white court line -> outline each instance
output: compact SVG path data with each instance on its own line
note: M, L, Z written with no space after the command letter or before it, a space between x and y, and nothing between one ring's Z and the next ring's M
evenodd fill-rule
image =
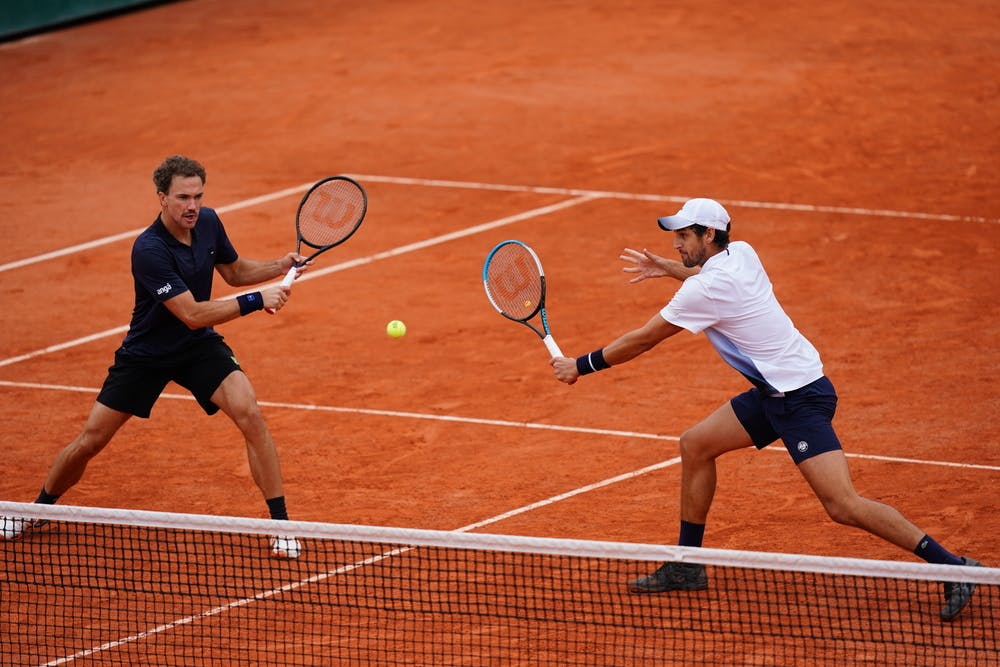
M592 197L584 195L495 220L421 241L405 245L364 257L358 258L320 269L312 269L296 281L296 283L314 279L336 272L397 256L461 238L574 206L592 199ZM127 331L129 325L125 325L1 360L0 367L6 366L54 352L74 347ZM252 289L260 289L259 285ZM228 296L236 296L237 292Z
M147 226L58 250L0 265L0 272L14 269L80 252L137 236L149 226ZM264 195L244 200L215 209L220 214L226 213L303 192L309 188L312 184L305 184Z
M85 344L93 341L98 340L114 335L123 333L128 330L128 325L124 325L62 343L53 345L31 352L0 360L0 367L9 365L36 357Z
M358 180L391 184L491 191L524 192L600 198L682 203L690 196L643 194L609 191L552 187L497 184L449 180L383 176L367 174L349 174ZM815 213L819 212L856 216L887 217L948 222L1000 223L1000 219L994 218L855 207L848 207L725 199L718 199L725 205L733 207L754 208ZM72 254L136 236L143 231L145 227L1 265L1 272ZM303 192L313 184L303 184L217 208L220 214L248 207Z
M638 432L524 422L401 411L281 402L258 400L260 406L278 409L355 414L406 419L416 419L493 426L568 432L615 437L671 441L678 441L679 437ZM95 394L99 393L99 388L42 383L0 380L0 387ZM188 394L162 393L161 398L173 400L195 401L194 397Z
M360 174L352 174L359 180L403 185L535 193L539 194L584 195L596 198L682 203L694 196L642 194L611 191L535 186L509 185L448 180L395 177ZM813 213L831 213L855 216L888 217L949 222L1000 223L1000 218L993 218L869 208L803 204L727 199L719 198L719 202L727 206Z
M678 436L619 430L504 420L391 410L257 400L260 406L277 409L353 414L404 419L412 419L502 427L566 432L614 437L678 442ZM991 465L918 459L846 452L846 457L861 459L920 465L982 470L1000 472L1000 465ZM99 388L54 384L0 380L0 387L97 394ZM665 466L668 462L663 463L599 483L604 485L642 474ZM160 396L164 399L194 401L193 395L165 393ZM786 452L783 446L773 445L764 449L774 452ZM472 524L468 529L494 522L488 519L486 523ZM584 487L589 490L596 487Z
M543 507L554 504L561 501L584 493L638 477L654 471L673 466L681 462L681 457L676 457L636 470L581 487L507 512L458 528L454 532L467 532ZM676 440L680 438L672 437Z

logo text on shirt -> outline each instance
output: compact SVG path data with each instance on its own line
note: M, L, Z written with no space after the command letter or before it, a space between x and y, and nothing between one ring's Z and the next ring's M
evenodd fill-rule
M157 295L162 295L168 293L173 289L170 283L168 283L161 287L156 290Z

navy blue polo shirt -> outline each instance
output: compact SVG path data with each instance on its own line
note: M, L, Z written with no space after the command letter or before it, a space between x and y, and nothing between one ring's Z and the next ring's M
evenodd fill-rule
M235 262L238 256L227 235L220 219L213 209L202 207L196 224L191 232L192 241L190 246L183 244L171 235L159 218L138 236L133 245L131 259L135 291L135 305L129 329L122 344L121 352L131 355L151 357L176 353L195 341L219 336L212 327L191 330L168 310L164 302L186 291L190 291L196 301L210 301L215 265Z

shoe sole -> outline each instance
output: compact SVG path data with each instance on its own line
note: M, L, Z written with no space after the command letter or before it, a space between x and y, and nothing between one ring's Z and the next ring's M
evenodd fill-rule
M633 584L628 585L629 592L643 594L647 594L664 593L677 591L682 592L691 592L705 590L709 587L707 582L690 586L665 588L649 588L640 586Z

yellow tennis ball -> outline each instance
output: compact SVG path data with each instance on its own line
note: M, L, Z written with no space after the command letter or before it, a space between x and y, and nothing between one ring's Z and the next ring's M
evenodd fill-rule
M401 320L393 320L388 323L386 327L386 333L393 338L400 338L406 334L406 326Z

